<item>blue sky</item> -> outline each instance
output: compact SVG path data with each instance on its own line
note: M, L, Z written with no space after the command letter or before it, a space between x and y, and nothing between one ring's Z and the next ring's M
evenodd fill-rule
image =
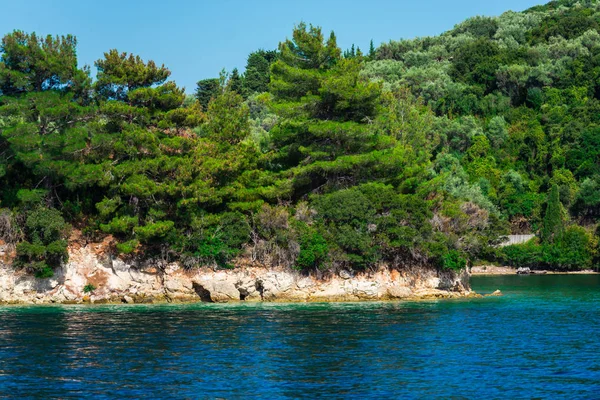
M198 80L217 76L222 68L230 70L237 66L242 71L248 53L260 48L275 49L278 43L291 34L294 24L303 21L321 26L327 32L335 30L341 49L347 49L354 43L366 50L371 39L377 44L394 39L440 34L471 15L498 15L507 10L520 11L546 1L534 0L394 0L245 0L196 1L192 0L101 0L0 0L0 35L17 29L40 34L74 34L78 39L79 63L91 65L106 51L114 48L165 64L172 72L172 78L188 92L192 93Z

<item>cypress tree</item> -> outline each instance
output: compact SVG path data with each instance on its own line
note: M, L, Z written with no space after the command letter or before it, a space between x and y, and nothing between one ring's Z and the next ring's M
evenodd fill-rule
M197 87L195 95L199 102L202 106L203 110L206 110L211 99L217 97L221 90L220 83L219 79L213 78L201 80L197 83Z
M555 183L549 191L546 211L543 222L542 232L542 241L549 243L553 243L559 240L563 231L563 223L561 213L561 208L562 208L559 196L559 188Z
M243 81L239 73L237 68L234 68L229 78L228 85L230 89L231 90L237 93L242 95L244 94L243 85Z
M262 49L252 53L248 56L246 68L243 81L244 91L247 95L254 93L259 93L266 92L268 88L270 72L270 66L277 58L277 51L266 51Z
M374 45L373 40L370 41L370 46L369 50L368 57L370 60L374 60L375 56L375 52L376 52Z

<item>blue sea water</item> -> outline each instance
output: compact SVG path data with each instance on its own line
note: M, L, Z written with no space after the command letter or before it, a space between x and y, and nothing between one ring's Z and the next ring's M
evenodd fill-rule
M453 399L494 398L599 399L600 392L600 275L474 277L471 282L475 290L484 293L500 289L506 294L502 297L449 301L309 304L251 304L219 305L202 303L186 305L61 306L0 306L0 398L118 398L208 398L354 398Z

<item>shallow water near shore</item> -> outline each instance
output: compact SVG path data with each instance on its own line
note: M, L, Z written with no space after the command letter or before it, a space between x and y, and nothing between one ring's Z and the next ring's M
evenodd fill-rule
M471 278L474 290L485 294L500 288L505 296L476 299L412 302L273 304L233 304L46 306L0 306L0 397L33 398L237 398L248 397L279 398L430 398L434 397L475 398L600 398L600 275L547 275L543 276L479 276Z

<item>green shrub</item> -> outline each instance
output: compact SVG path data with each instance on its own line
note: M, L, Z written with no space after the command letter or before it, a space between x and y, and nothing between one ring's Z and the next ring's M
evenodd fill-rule
M536 268L543 262L543 247L533 241L525 243L506 246L502 248L502 261L507 264L516 268L523 267Z
M38 240L46 244L59 240L67 235L69 227L58 210L50 208L38 208L28 213L25 224L27 237L34 241Z
M300 249L296 263L296 268L300 270L308 270L321 267L326 260L328 255L328 245L322 235L317 232L310 232L301 236L300 241Z
M559 240L554 243L546 243L540 244L534 241L523 244L512 245L501 248L502 261L507 264L516 267L528 267L534 269L544 268L554 270L578 270L592 267L593 255L593 241L590 233L583 228L578 226L572 226L565 229Z
M545 260L548 265L555 265L560 269L565 270L575 270L591 268L593 252L592 246L591 235L583 228L579 226L569 226L563 233L559 243L553 250L547 252L548 258Z
M96 288L93 284L89 283L85 285L83 289L83 292L87 294L88 293L92 293Z
M116 216L107 224L100 224L101 230L107 233L125 234L129 234L133 232L133 229L139 225L139 218L136 216Z
M120 243L119 242L116 246L117 249L120 253L125 254L129 254L133 253L139 244L139 241L135 239L124 242Z
M67 242L64 238L68 235L69 226L64 220L58 210L45 208L37 208L27 214L25 225L25 240L17 245L17 265L25 267L29 269L35 273L36 277L44 278L52 276L54 268L58 267L63 262L68 261Z
M190 231L185 234L179 234L172 232L166 239L171 245L181 253L194 258L203 263L214 263L223 268L231 268L229 261L240 253L243 245L250 240L250 227L245 216L237 211L219 215L203 213L193 218Z
M147 224L143 226L134 227L134 231L139 240L146 243L157 239L164 238L174 227L174 221L158 221L156 222Z
M35 271L35 277L40 279L53 277L54 273L53 269L48 266L39 266L34 269Z
M22 189L17 192L17 198L23 205L27 207L36 206L40 205L43 201L43 199L47 196L48 192L47 190L39 189L34 189L30 190L26 189Z
M467 263L466 259L463 256L459 251L455 250L451 250L442 257L442 264L443 268L448 270L459 271L465 268Z

